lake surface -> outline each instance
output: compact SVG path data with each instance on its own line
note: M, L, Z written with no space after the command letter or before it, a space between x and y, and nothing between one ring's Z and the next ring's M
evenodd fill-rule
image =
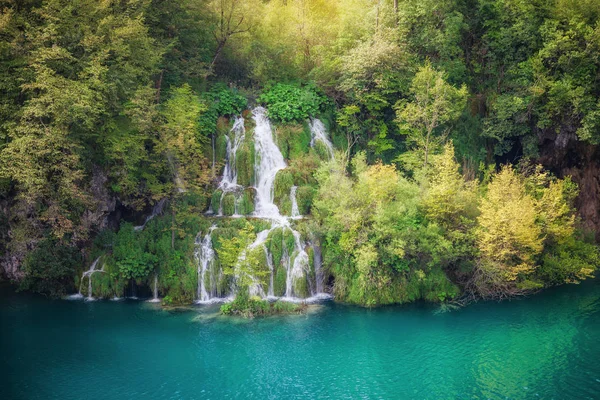
M600 399L600 279L588 282L552 289L529 298L500 303L480 303L456 311L439 313L438 307L422 304L370 310L327 303L307 315L244 320L216 316L217 307L199 307L183 312L165 312L148 303L131 301L117 302L104 301L85 303L80 301L52 300L25 294L15 294L4 288L0 298L0 399L127 399L318 398L411 398L420 399L489 398Z

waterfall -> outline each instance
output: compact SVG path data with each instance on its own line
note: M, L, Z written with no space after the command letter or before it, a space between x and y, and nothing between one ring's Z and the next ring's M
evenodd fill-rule
M152 303L156 303L160 302L160 299L158 297L158 276L155 272L154 280L153 293L153 298L148 301Z
M140 231L144 229L148 222L149 222L158 215L162 214L165 204L167 200L165 197L158 202L154 205L151 215L147 216L143 224L139 226L135 226L134 229L136 231Z
M292 230L293 235L295 239L295 250L296 256L293 264L291 273L292 281L292 287L296 279L304 278L309 268L309 258L301 242L300 233L294 230ZM289 293L295 294L293 286ZM287 294L287 288L286 290L286 296L293 297L293 296Z
M325 145L331 159L335 158L334 157L334 152L333 145L327 136L327 132L323 122L318 119L314 118L309 122L309 126L311 133L312 138L310 144L313 148L317 140L321 142Z
M84 299L87 301L93 301L94 299L92 293L92 276L94 272L104 272L104 266L99 270L96 269L99 262L102 256L99 256L90 266L89 270L83 272L82 276L80 280L80 284L78 293L73 295L68 296L67 299L74 300L81 299L85 298L82 293L82 289L84 278L88 277L88 288L87 297Z
M292 186L290 190L291 210L291 217L294 218L299 218L303 217L300 214L297 202L296 196L297 186Z
M315 301L327 298L322 292L322 283L310 278L310 261L299 232L293 229L290 220L302 218L297 201L297 186L291 186L289 197L291 202L291 217L283 217L274 202L274 184L277 173L287 166L282 154L275 142L271 125L264 108L258 106L252 111L255 124L254 136L255 158L255 209L253 216L271 221L271 227L258 233L255 240L244 249L239 256L231 286L232 295L241 280L247 282L249 295L271 298L275 297L275 276L278 268L284 268L286 276L284 296L281 300L292 301ZM205 236L199 234L196 239L196 249L194 254L198 267L197 303L207 303L222 300L216 297L217 278L221 283L223 271L219 271L219 277L215 278L217 262L212 244L212 232L217 226L213 226ZM219 188L222 192L220 197L218 215L223 216L223 200L227 192L237 192L244 188L237 184L236 154L245 137L244 122L243 117L237 117L227 139L227 158ZM268 288L262 286L268 284L245 268L241 268L249 251L259 248L262 247L269 272ZM273 256L266 244L269 234L276 229L282 229L282 232L292 232L294 239L293 249L283 245L281 259L273 261ZM332 156L333 148L327 137L325 128L321 121L314 119L310 124L313 137L312 146L316 139L324 143ZM308 285L308 291L312 297L305 299L298 298L305 293L304 284ZM319 253L318 261L319 265L315 265L315 272L322 278ZM234 204L235 209L233 217L238 216L238 198Z
M264 248L265 255L267 262L268 267L270 271L270 275L269 286L267 296L270 297L274 297L274 267L272 255L268 250L266 246L263 245L263 250Z
M224 192L233 190L237 188L237 168L236 164L237 158L237 152L245 137L245 132L244 119L242 116L235 117L234 125L231 130L233 134L233 142L228 135L226 138L226 147L227 151L226 158L226 163L224 169L222 178L219 186Z
M211 293L215 285L214 282L214 278L212 275L215 258L215 253L212 244L212 231L217 227L213 225L201 241L199 234L196 240L196 250L194 254L198 267L198 279L197 302L204 303L211 301L211 295L208 290L207 292L205 279L207 271L210 269L211 277Z
M256 157L255 164L256 186L256 194L255 215L262 218L281 220L282 218L277 206L273 203L274 195L274 183L277 172L286 167L283 156L273 139L273 134L269 120L266 115L266 111L263 107L258 107L253 110L253 118L256 124L255 131L255 141Z

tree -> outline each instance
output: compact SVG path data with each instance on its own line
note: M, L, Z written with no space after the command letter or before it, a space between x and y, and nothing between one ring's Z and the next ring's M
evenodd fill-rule
M186 190L186 185L196 188L200 187L208 181L208 168L206 164L206 159L202 151L206 138L200 134L199 120L201 115L207 108L193 92L189 85L185 84L173 90L171 96L164 105L162 112L165 122L163 129L162 140L165 151L172 173L174 184L177 191L182 192Z
M212 73L215 64L224 47L231 37L249 31L247 14L248 10L241 8L241 2L234 0L213 0L212 5L214 11L217 15L217 20L215 28L213 30L213 35L216 42L216 48L211 62L209 66L208 73Z
M468 93L465 85L458 89L449 84L445 80L443 72L437 72L428 61L424 66L420 68L412 82L410 90L411 96L411 101L400 101L396 104L397 114L397 121L402 132L408 135L408 139L423 153L424 161L423 165L427 167L429 155L432 149L443 141L446 136L445 132L435 137L436 129L456 120L465 108Z
M516 283L517 279L522 279L535 270L535 258L543 249L542 229L536 224L537 214L535 198L526 193L524 182L511 166L504 166L488 186L486 195L483 199L480 206L479 227L477 240L480 253L480 258L475 277L477 290L482 297L502 297L517 292Z

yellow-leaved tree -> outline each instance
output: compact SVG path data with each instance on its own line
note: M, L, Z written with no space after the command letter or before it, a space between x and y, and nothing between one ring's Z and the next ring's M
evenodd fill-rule
M513 294L517 291L516 281L534 271L535 267L534 259L543 249L542 229L536 222L536 200L526 192L525 185L520 176L509 166L505 166L493 179L489 185L487 195L481 200L477 242L480 253L480 259L475 274L474 282L476 291L483 297L501 297Z

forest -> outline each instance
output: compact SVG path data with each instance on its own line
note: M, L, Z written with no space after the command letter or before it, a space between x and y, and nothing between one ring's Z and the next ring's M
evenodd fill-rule
M592 277L600 262L600 58L600 1L591 0L0 0L0 276L21 288L55 297L74 293L105 298L154 294L166 305L225 297L232 288L237 300L222 307L224 313L258 314L295 308L278 302L269 305L265 297L305 298L324 292L341 302L373 306L422 300L463 305L481 299L504 299ZM262 194L266 145L275 142L274 179ZM268 220L265 206L275 206L278 223ZM89 266L101 262L101 271Z

